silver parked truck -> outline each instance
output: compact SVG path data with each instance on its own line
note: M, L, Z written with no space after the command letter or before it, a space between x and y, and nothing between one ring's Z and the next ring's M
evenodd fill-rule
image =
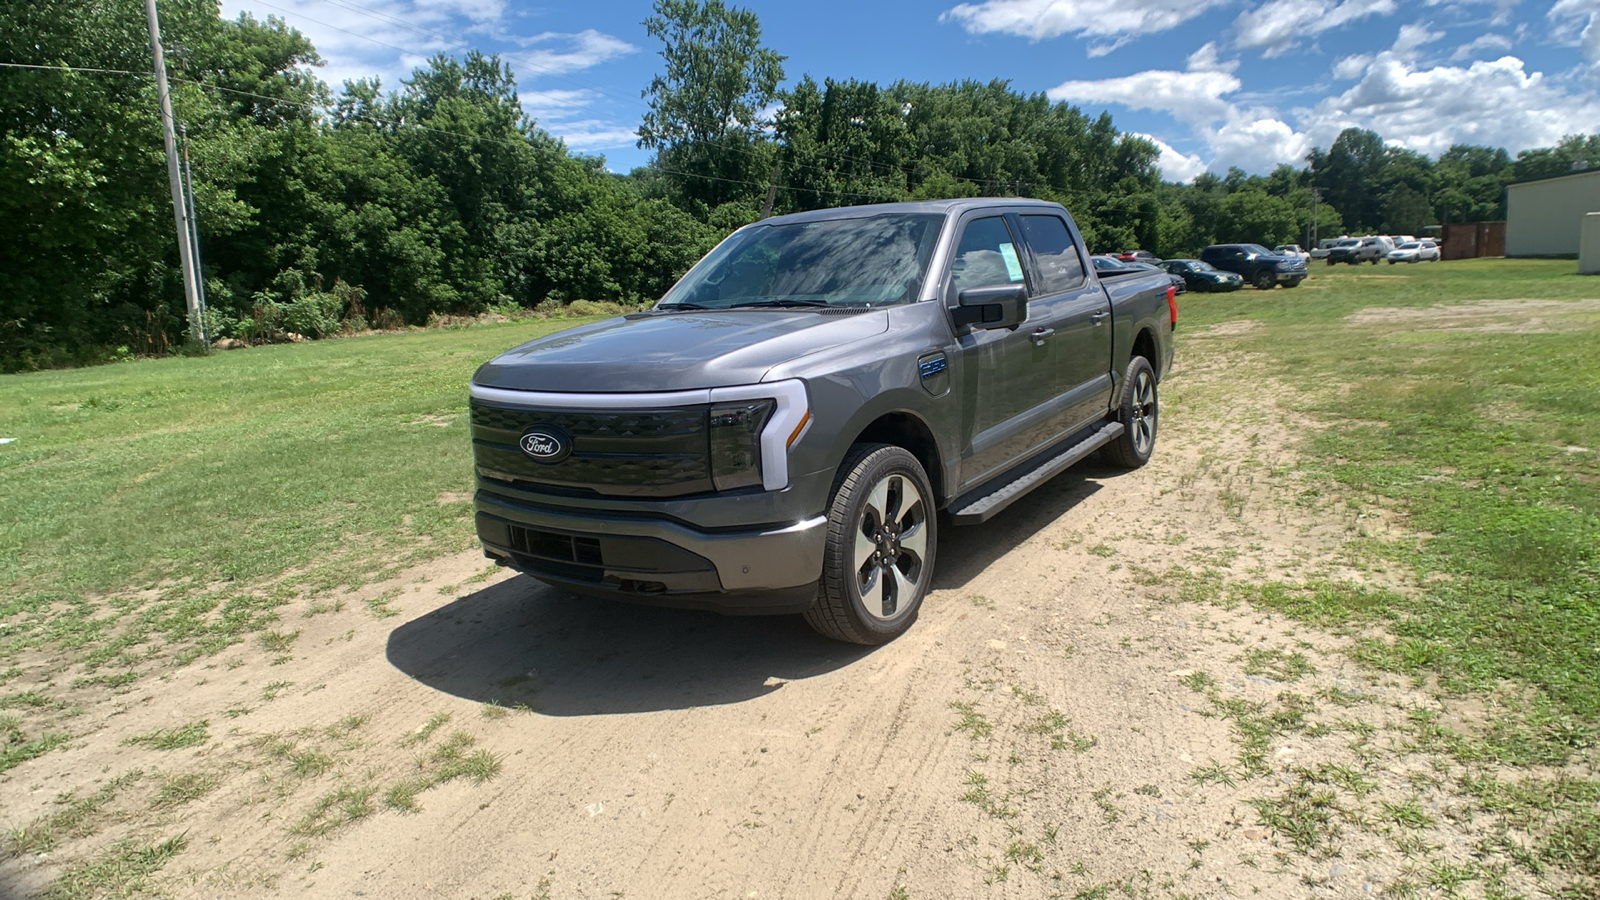
M911 626L931 585L941 528L979 523L1091 453L1120 468L1140 467L1154 450L1159 416L1158 384L1172 362L1176 309L1166 273L1140 270L1109 278L1095 272L1071 215L1057 204L1018 199L965 199L820 210L764 220L737 230L690 270L653 308L555 333L509 350L479 367L470 385L477 530L488 557L571 593L738 614L802 614L818 632L863 645L888 642Z

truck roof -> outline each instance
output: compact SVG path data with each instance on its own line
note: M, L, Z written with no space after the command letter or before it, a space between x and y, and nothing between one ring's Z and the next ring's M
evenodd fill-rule
M820 209L769 218L761 223L782 223L815 221L872 216L897 213L912 214L920 213L945 215L963 212L969 209L1002 206L1031 206L1052 210L1062 210L1059 204L1027 198L999 197L980 197L865 205Z

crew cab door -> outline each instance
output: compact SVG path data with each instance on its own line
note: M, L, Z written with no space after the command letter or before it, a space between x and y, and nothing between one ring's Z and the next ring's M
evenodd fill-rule
M1109 296L1097 279L1089 279L1079 244L1065 219L1052 213L1025 213L1017 216L1034 270L1034 295L1030 302L1030 314L1037 309L1042 317L1053 322L1052 346L1056 396L1062 435L1107 414L1111 393L1112 322Z
M961 359L959 388L966 443L962 468L962 488L978 483L1038 446L1061 427L1063 411L1056 402L1061 386L1055 340L1058 323L1054 305L1031 301L1026 321L1016 328L972 329L957 335L957 351ZM962 225L948 273L946 303L955 308L960 291L981 287L1027 283L1026 263L1015 232L1020 225L1014 217L995 212L968 219Z

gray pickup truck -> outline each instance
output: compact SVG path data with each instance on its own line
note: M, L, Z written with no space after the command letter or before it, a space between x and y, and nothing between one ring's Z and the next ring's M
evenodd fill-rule
M1104 280L1092 268L1074 221L1060 205L1028 200L966 199L822 210L768 219L740 229L716 247L651 309L555 333L507 351L478 368L470 387L477 530L488 557L573 593L732 613L803 613L812 627L835 639L866 644L886 643L911 626L932 580L940 524L979 523L1094 451L1118 467L1140 467L1153 451L1157 430L1157 385L1172 361L1176 309L1166 273L1139 270Z

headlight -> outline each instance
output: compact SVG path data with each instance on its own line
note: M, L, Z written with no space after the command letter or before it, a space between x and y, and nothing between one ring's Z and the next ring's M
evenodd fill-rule
M711 407L708 414L711 473L715 488L720 491L762 484L760 439L762 431L775 409L776 400L762 399L719 404Z
M1286 260L1285 261L1281 261L1275 264L1275 268L1279 271L1287 271L1293 268L1293 263Z

